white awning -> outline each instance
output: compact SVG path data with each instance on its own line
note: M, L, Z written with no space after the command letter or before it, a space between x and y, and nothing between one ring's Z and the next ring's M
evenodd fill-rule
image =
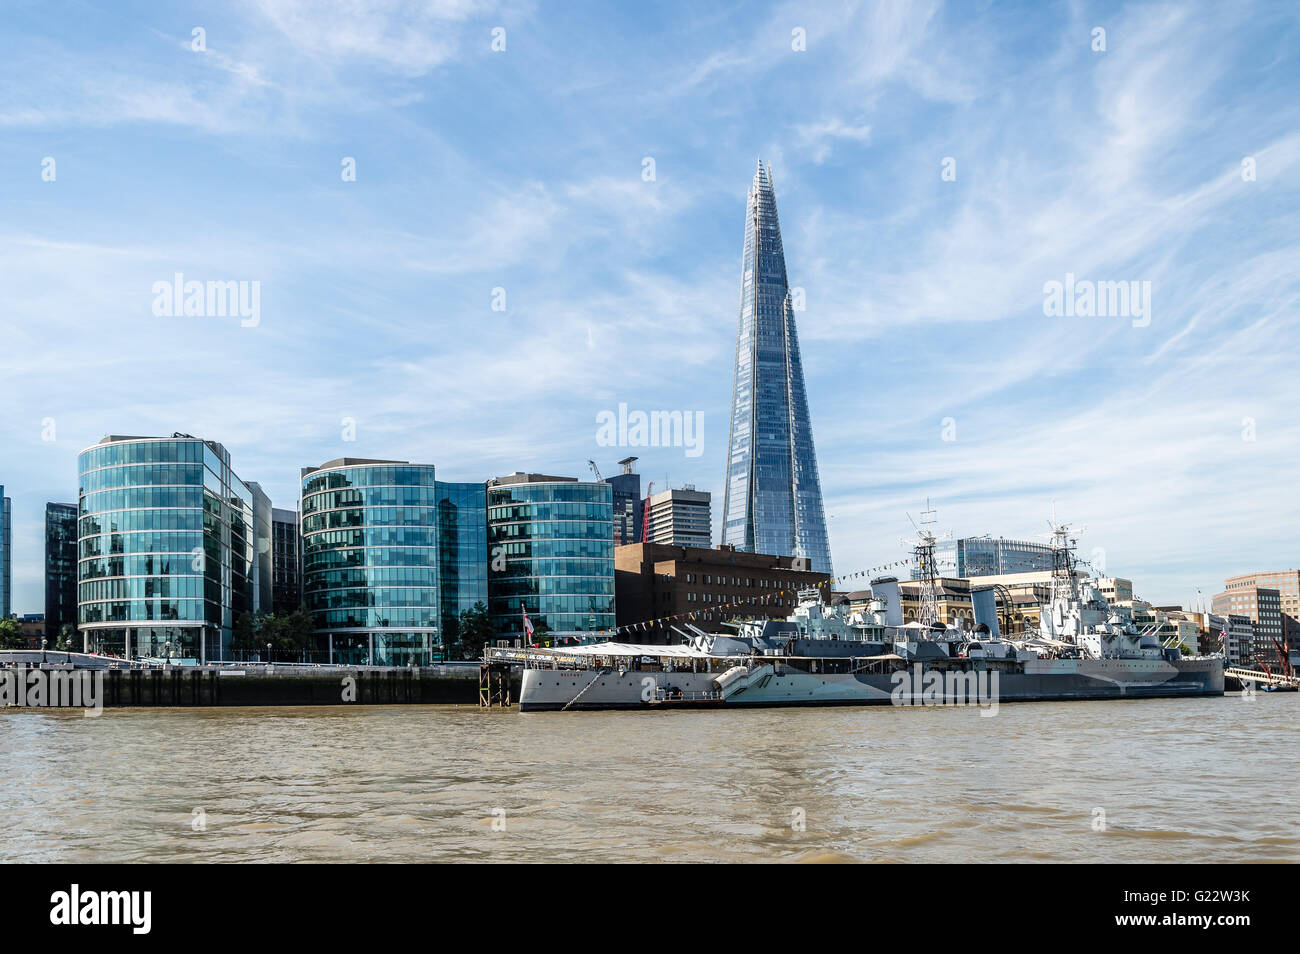
M710 654L686 645L643 645L618 643L610 642L573 646L552 647L541 651L551 653L575 656L637 657L641 656L683 658L715 658Z

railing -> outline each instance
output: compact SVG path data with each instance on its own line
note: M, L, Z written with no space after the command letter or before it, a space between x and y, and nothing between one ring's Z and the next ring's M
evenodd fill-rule
M1294 686L1300 686L1300 677L1277 674L1270 674L1260 671L1232 667L1224 669L1224 675L1233 677L1243 682L1253 682L1271 685Z

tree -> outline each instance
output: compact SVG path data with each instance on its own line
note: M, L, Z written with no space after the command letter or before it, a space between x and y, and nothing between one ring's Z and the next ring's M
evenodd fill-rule
M0 619L0 649L28 649L28 639L22 632L18 620L12 617Z
M80 651L79 642L75 627L71 623L66 623L61 626L56 642L55 648L61 651L68 651L75 652Z
M254 651L258 648L257 643L258 638L254 619L249 613L240 613L235 617L233 626L231 647L232 651L245 653Z
M495 637L495 630L491 622L487 608L482 601L474 603L473 609L463 611L459 619L457 645L461 659L477 659L481 655L484 645Z

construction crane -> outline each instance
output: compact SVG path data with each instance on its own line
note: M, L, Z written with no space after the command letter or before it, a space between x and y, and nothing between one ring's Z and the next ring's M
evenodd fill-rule
M603 479L597 465L593 460L589 459L587 463L588 463L590 469L593 473L597 482L603 482Z

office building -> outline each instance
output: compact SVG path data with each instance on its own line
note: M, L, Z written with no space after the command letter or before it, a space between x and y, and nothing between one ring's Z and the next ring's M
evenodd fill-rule
M517 473L487 482L489 568L489 605L493 626L503 640L522 637L524 609L534 627L535 641L547 642L610 633L615 627L613 488L607 482L584 483L573 478Z
M169 657L203 662L229 658L235 619L253 612L253 579L256 548L251 491L232 469L229 453L221 444L178 433L169 438L108 436L79 455L78 626L86 650L126 657Z
M298 610L302 604L300 541L300 521L297 511L281 508L272 508L272 612L278 616L286 616Z
M969 579L981 577L1053 570L1052 548L1045 543L982 536L962 538L937 542L935 546L935 561L938 572L943 576ZM911 574L914 579L918 577L919 570L914 566Z
M1261 585L1259 580L1271 576L1267 574L1247 574L1225 580L1225 590L1212 597L1212 611L1223 616L1235 614L1249 618L1252 625L1252 655L1258 664L1266 665L1275 670L1282 668L1282 654L1279 649L1288 638L1288 619L1282 612L1282 593L1278 588ZM1296 648L1294 644L1290 647L1294 658Z
M825 585L829 574L811 569L806 558L748 553L729 546L707 548L648 543L618 547L614 555L619 625L635 627L619 636L626 642L647 643L677 642L681 638L670 628L683 622L665 618L694 613L693 625L708 631L723 631L723 621L748 616L785 619L796 605L798 590Z
M729 444L722 523L722 543L746 552L797 556L809 559L813 569L833 575L819 476L796 329L795 311L802 306L802 291L796 299L789 288L771 172L759 162L748 196L742 266L741 299L734 370Z
M650 522L647 542L687 547L709 548L711 536L711 495L707 492L702 492L689 485L681 489L670 489L650 496L649 501Z
M258 615L272 614L273 608L273 539L272 504L269 497L257 482L251 481L247 484L251 497L253 537L255 544L253 577L253 612Z
M639 542L643 534L643 502L641 492L640 475L634 472L632 466L639 458L629 457L620 461L622 473L604 479L613 489L613 499L612 504L614 543L618 546Z
M439 482L433 465L394 460L342 458L302 471L301 536L303 601L315 627L312 658L322 662L381 665L426 665L444 657L443 632L448 618L487 599L486 530L483 485Z
M46 630L53 646L64 633L64 626L68 627L69 645L75 645L73 638L77 623L77 533L78 513L77 504L59 503L47 503L45 509L45 612Z

